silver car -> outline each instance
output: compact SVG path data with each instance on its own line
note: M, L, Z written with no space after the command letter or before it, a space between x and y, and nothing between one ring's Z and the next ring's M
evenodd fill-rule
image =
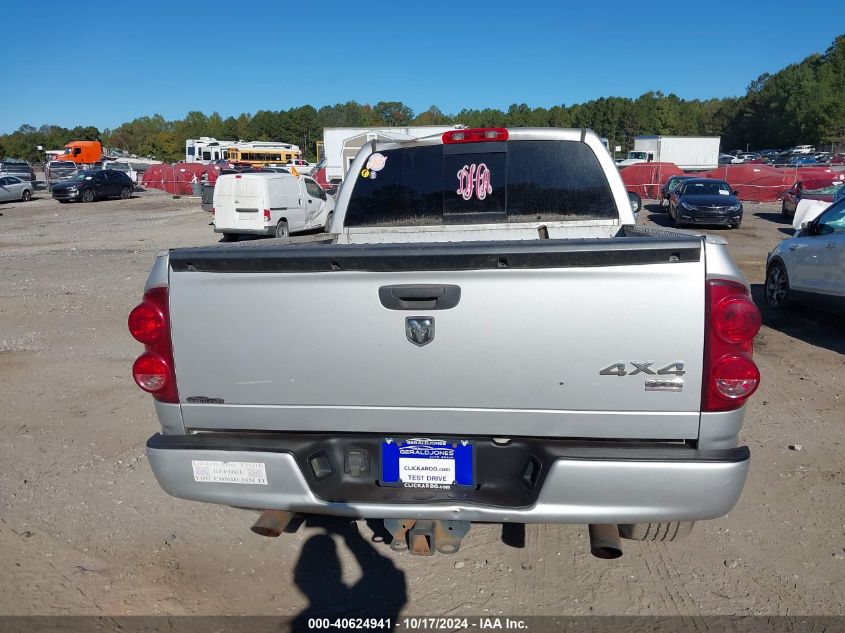
M845 309L845 196L829 207L813 221L804 224L796 236L781 241L770 254L768 260L765 291L767 303L771 308L780 309L793 300L807 299L822 302L835 309Z
M23 180L16 176L0 176L0 201L21 201L25 202L31 200L33 186L31 182Z

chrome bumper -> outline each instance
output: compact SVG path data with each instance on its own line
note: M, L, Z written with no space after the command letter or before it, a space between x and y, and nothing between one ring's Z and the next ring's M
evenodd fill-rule
M587 451L574 449L571 455L557 459L551 466L535 502L523 508L501 507L448 500L432 502L347 502L325 501L314 494L293 455L286 452L266 452L259 450L215 450L165 447L161 436L153 436L147 448L150 465L161 487L171 495L191 500L258 509L279 509L305 513L368 518L443 519L471 521L532 523L629 523L713 519L727 513L737 502L746 479L749 463L749 453L746 447L713 451L667 451L667 457L630 450L602 452L598 449ZM265 464L268 485L196 482L191 460L234 462L261 462Z

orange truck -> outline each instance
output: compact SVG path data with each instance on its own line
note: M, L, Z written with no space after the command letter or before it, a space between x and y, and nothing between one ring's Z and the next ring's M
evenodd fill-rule
M79 165L91 165L102 160L102 144L98 141L71 141L65 145L65 152L54 159L55 160L73 161Z

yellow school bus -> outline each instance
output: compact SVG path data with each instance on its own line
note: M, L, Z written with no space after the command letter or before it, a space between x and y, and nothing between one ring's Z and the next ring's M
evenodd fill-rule
M271 164L282 165L300 157L301 152L293 149L269 148L250 148L228 147L228 162L246 163L254 167L263 167Z

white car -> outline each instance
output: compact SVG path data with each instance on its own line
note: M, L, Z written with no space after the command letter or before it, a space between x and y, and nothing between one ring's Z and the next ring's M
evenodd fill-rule
M311 175L315 169L317 165L311 163L306 160L302 159L293 159L286 164L285 167L291 167L295 168L297 172L301 175Z
M133 182L138 182L138 174L128 162L120 161L107 161L103 163L103 169L111 169L123 172L133 180Z
M833 307L845 308L845 197L831 205L813 221L804 223L801 229L794 237L786 239L779 243L768 256L765 289L766 300L769 306L776 309L782 308L792 300L803 298L821 300Z
M32 196L33 184L16 176L0 176L0 201L21 201L25 202L30 200Z
M811 154L816 151L815 147L811 145L800 145L792 148L791 153L794 154Z

